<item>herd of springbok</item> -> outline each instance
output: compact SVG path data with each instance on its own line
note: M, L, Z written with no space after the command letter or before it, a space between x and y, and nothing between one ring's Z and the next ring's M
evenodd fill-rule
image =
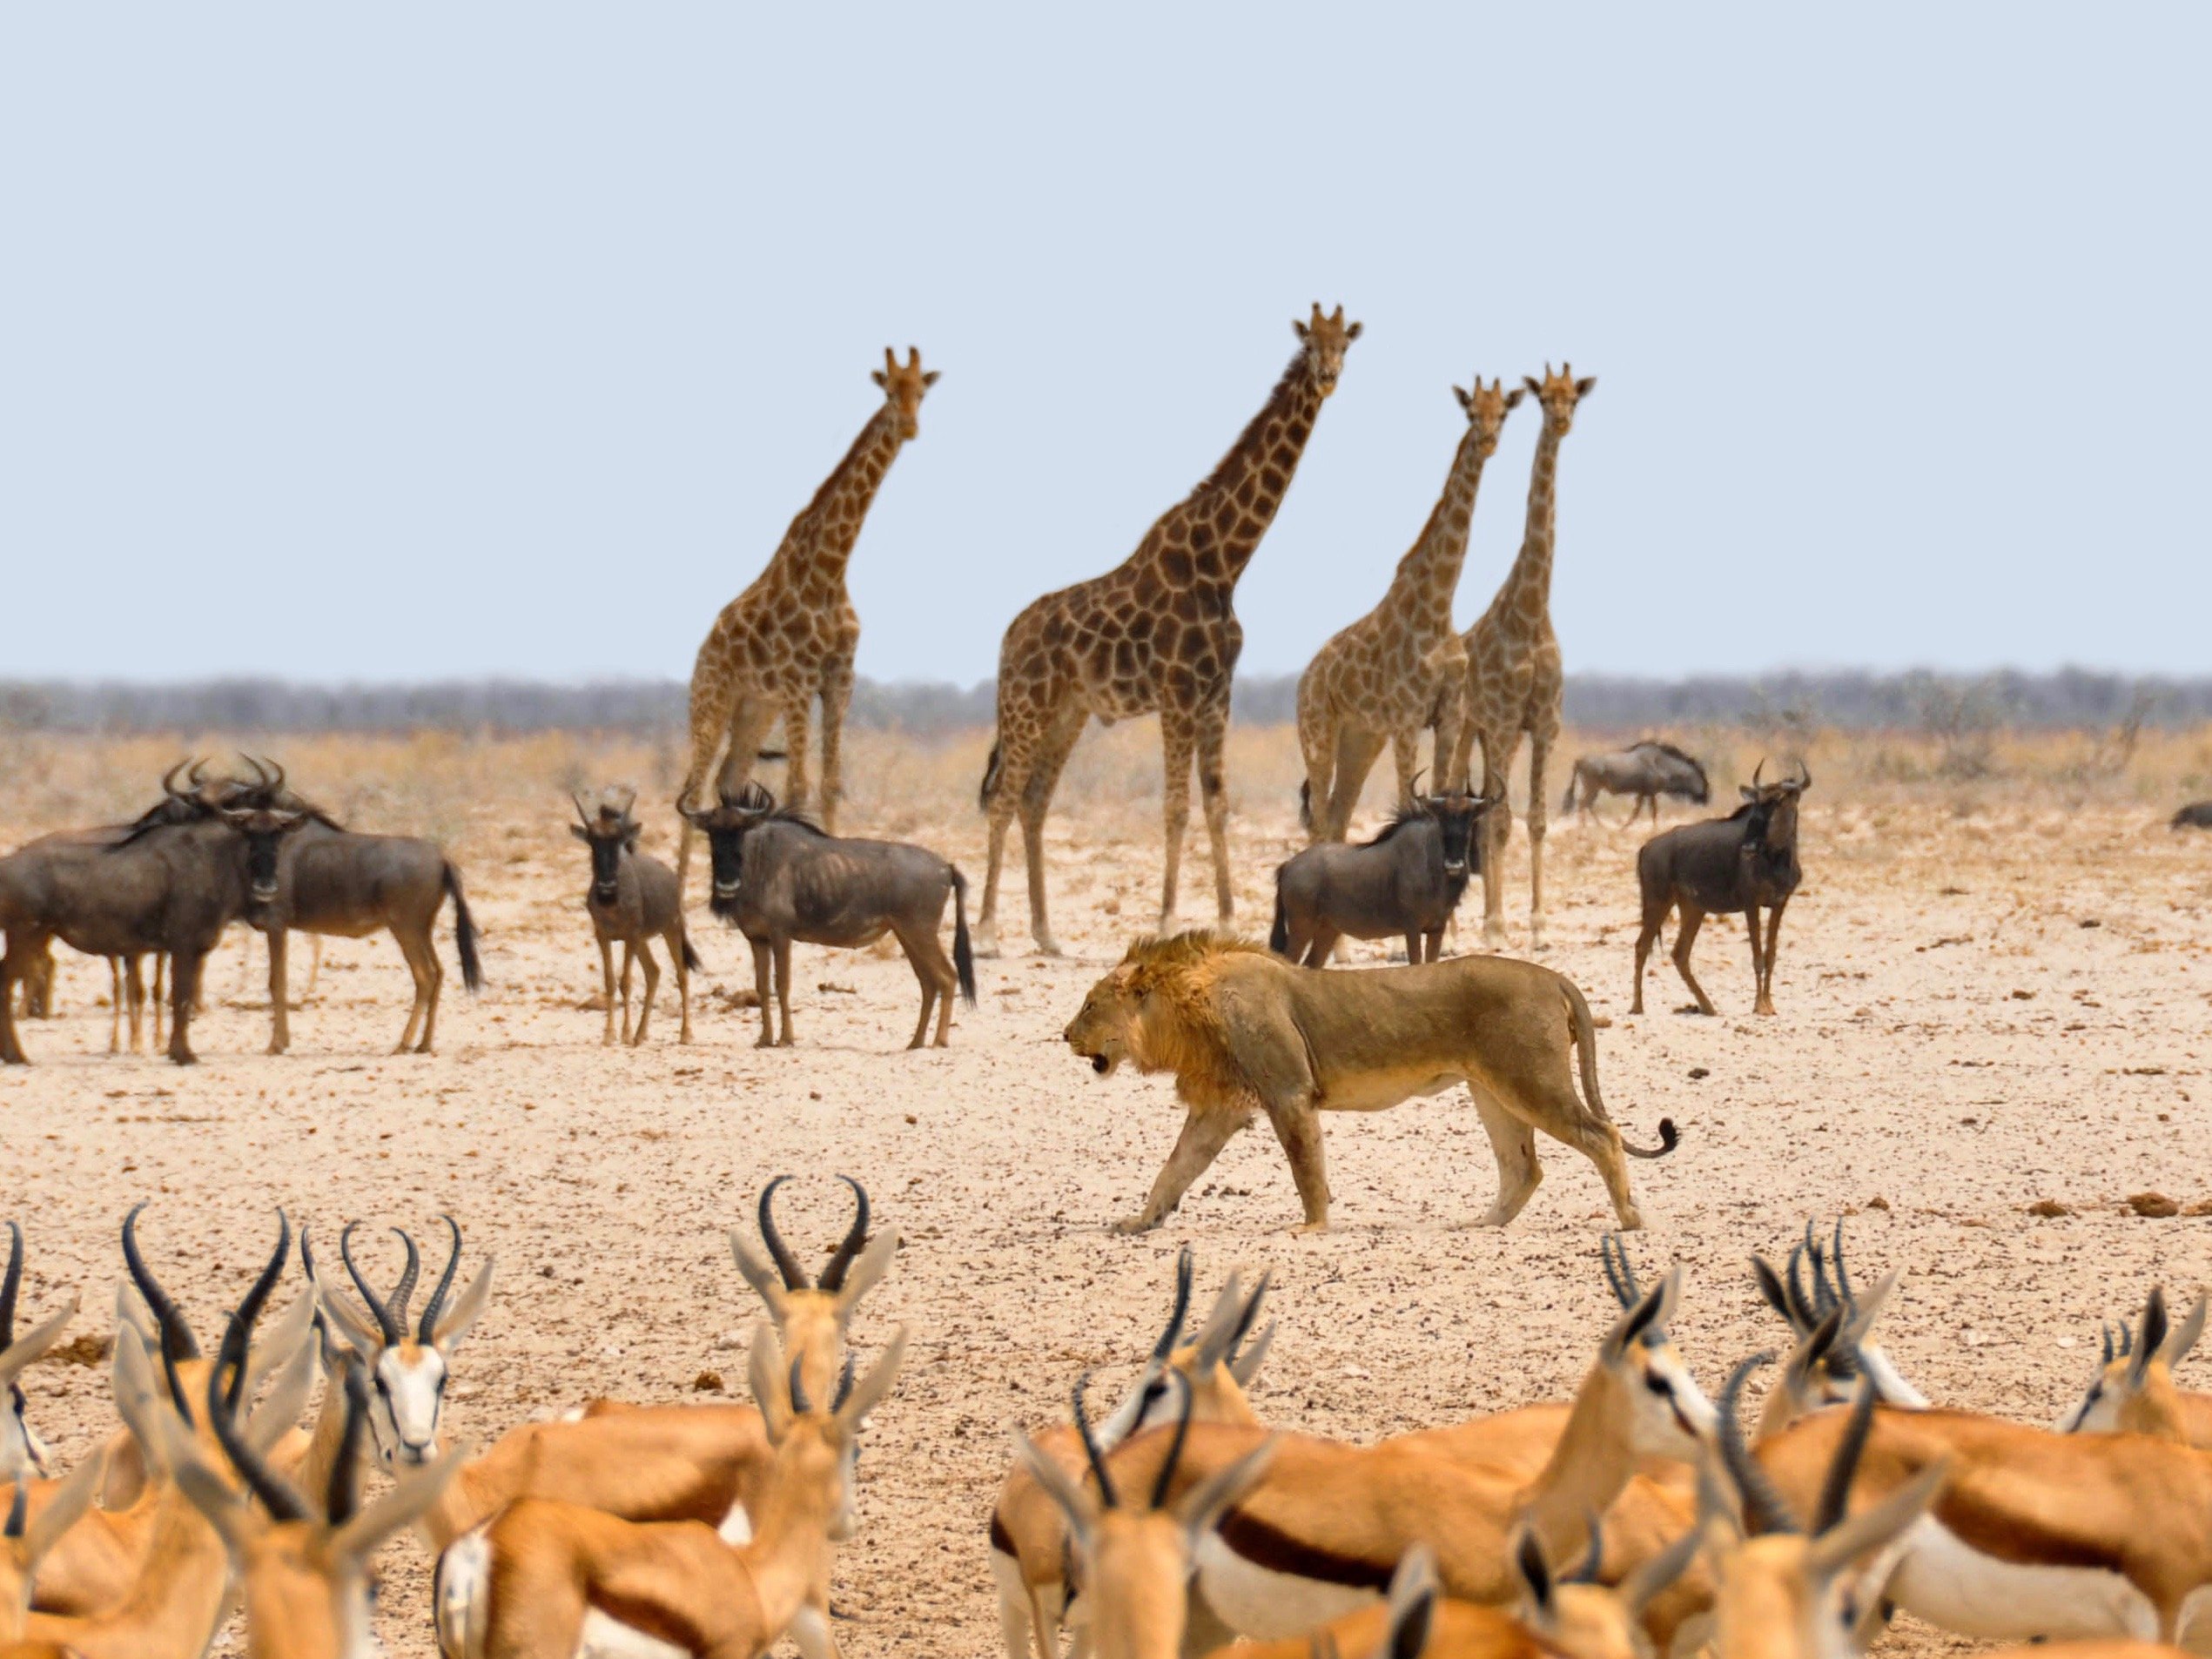
M1087 1374L1072 1383L1072 1422L1019 1434L986 1527L1007 1659L1147 1659L1216 1652L1276 1659L1616 1659L1713 1650L1724 1659L1838 1659L1866 1649L1899 1609L1965 1637L2065 1642L2118 1659L2212 1632L2212 1398L2178 1391L2171 1370L2202 1332L2202 1300L2176 1325L2155 1288L2071 1411L2050 1429L1930 1405L1899 1374L1870 1331L1897 1278L1856 1287L1833 1241L1806 1233L1780 1272L1755 1259L1757 1289L1788 1325L1792 1347L1746 1431L1743 1390L1773 1353L1742 1360L1711 1403L1669 1329L1684 1289L1679 1268L1646 1286L1616 1236L1604 1240L1602 1268L1617 1309L1571 1396L1362 1444L1269 1428L1252 1399L1275 1327L1258 1324L1270 1280L1233 1273L1194 1325L1191 1253L1181 1253L1168 1321L1118 1405L1094 1414ZM460 1290L461 1228L419 1315L413 1310L422 1253L402 1229L403 1271L381 1294L354 1258L354 1222L338 1237L350 1298L299 1235L305 1286L288 1309L263 1321L292 1254L290 1223L209 1354L144 1259L135 1208L124 1220L111 1374L121 1429L58 1477L20 1380L71 1325L76 1296L17 1337L24 1240L14 1222L0 1306L0 1479L14 1482L0 1553L0 1656L196 1659L239 1608L256 1659L359 1659L371 1652L372 1555L407 1529L435 1557L432 1617L446 1659L749 1659L788 1635L807 1659L832 1659L835 1546L855 1531L858 1437L892 1389L907 1343L901 1326L864 1371L848 1344L855 1304L884 1278L897 1247L852 1180L853 1223L812 1278L775 1226L777 1179L757 1206L764 1261L733 1231L736 1266L766 1306L750 1339L751 1404L640 1406L599 1399L474 1449L447 1433L442 1410L457 1347L489 1305L490 1259Z

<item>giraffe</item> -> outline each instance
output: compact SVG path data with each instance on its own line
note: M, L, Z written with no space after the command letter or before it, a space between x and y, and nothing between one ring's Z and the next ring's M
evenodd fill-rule
M900 447L918 435L918 407L939 372L923 373L916 347L903 366L886 346L884 368L871 374L885 398L806 507L797 516L763 573L720 613L697 655L689 686L689 763L677 803L680 814L689 809L727 738L716 786L719 796L734 799L747 782L762 742L780 716L789 763L786 797L792 805L805 806L810 794L808 729L811 705L818 697L822 714L823 778L818 816L833 833L841 789L841 729L852 693L859 623L845 585L845 570L869 506ZM678 892L682 890L695 830L687 816L679 829Z
M1457 779L1468 778L1473 743L1482 745L1484 771L1483 795L1503 798L1509 770L1523 734L1530 737L1531 794L1528 815L1531 865L1530 948L1542 949L1543 919L1542 855L1546 830L1545 768L1561 725L1563 677L1560 651L1548 611L1556 529L1556 474L1560 441L1571 427L1575 408L1595 387L1594 377L1576 380L1565 362L1556 375L1547 364L1543 381L1524 376L1524 384L1542 405L1543 422L1535 452L1523 541L1511 569L1490 605L1464 636L1469 658L1467 715L1457 740L1454 771ZM1507 811L1485 814L1483 827L1484 939L1493 950L1503 943L1503 886L1499 866L1510 823Z
M1047 918L1042 837L1045 817L1065 762L1091 716L1106 723L1156 711L1160 717L1165 776L1166 863L1160 924L1165 931L1173 917L1194 753L1214 867L1219 916L1226 922L1234 911L1227 850L1224 749L1234 670L1243 638L1233 609L1234 589L1281 503L1323 401L1334 392L1348 346L1362 330L1338 308L1325 317L1316 303L1309 320L1292 323L1301 346L1264 406L1212 474L1154 523L1127 561L1108 574L1042 596L1015 617L1002 642L998 684L997 734L979 795L990 823L988 866L978 932L980 950L997 953L996 903L1009 822L1019 812L1027 869L1032 938L1039 953L1059 955Z
M1307 770L1300 812L1314 841L1342 839L1368 774L1386 742L1392 748L1402 803L1412 798L1419 732L1434 723L1436 786L1448 789L1462 780L1449 776L1465 702L1466 649L1453 623L1452 609L1484 461L1495 452L1506 413L1523 400L1522 387L1507 392L1499 379L1486 388L1477 375L1471 392L1453 387L1468 422L1439 498L1415 543L1402 559L1383 600L1366 615L1334 635L1319 651L1300 679L1297 704L1298 730Z

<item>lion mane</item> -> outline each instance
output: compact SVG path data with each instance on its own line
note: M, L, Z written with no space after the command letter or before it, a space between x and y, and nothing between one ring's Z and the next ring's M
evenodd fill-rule
M1145 1073L1174 1072L1179 1098L1193 1109L1248 1115L1259 1103L1233 1053L1228 1032L1214 995L1224 958L1236 953L1267 955L1265 946L1232 936L1199 929L1167 937L1147 937L1133 943L1123 960L1120 981L1126 1002L1124 1011L1131 1059Z

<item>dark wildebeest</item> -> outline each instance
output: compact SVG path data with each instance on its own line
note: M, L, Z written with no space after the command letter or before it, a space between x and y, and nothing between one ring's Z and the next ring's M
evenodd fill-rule
M684 814L708 836L711 856L713 912L744 932L752 947L763 1029L757 1046L791 1044L790 958L792 942L850 947L871 945L887 933L895 934L920 983L923 1004L911 1049L924 1045L933 1005L939 1011L935 1044L947 1047L954 990L972 1006L976 999L972 950L965 908L965 878L941 856L911 844L832 836L796 810L777 808L772 796L753 782L735 800L725 798L714 809ZM956 922L952 957L948 961L937 937L948 894L954 899ZM783 1013L779 1041L771 1005L771 959L775 998Z
M2177 811L2170 822L2169 827L2175 829L2188 827L2212 829L2212 801L2203 801L2185 805Z
M7 952L0 960L0 1063L27 1064L15 1029L12 988L25 964L44 953L53 937L88 954L115 957L163 952L171 957L170 1058L181 1065L194 1062L186 1031L203 962L229 922L244 913L252 890L273 880L280 851L307 819L280 809L211 807L204 797L176 791L172 780L164 785L171 801L185 801L193 810L188 822L145 822L116 843L55 841L0 858L0 928L7 934Z
M1621 750L1580 756L1574 764L1561 809L1562 816L1575 810L1591 811L1600 793L1635 796L1626 824L1632 824L1648 805L1653 823L1658 823L1657 799L1663 794L1701 805L1710 802L1710 785L1703 765L1680 749L1664 741L1646 739Z
M473 993L482 988L476 931L457 870L436 843L420 837L354 833L287 789L282 767L250 761L260 776L258 783L241 785L240 799L272 809L299 812L305 819L268 884L255 883L244 919L267 937L272 1028L269 1053L284 1053L289 1047L286 934L290 930L355 939L389 930L414 981L414 997L396 1052L431 1053L443 973L433 944L433 927L447 896L454 904L456 950L465 987Z
M599 944L608 1011L602 1044L612 1046L617 1040L615 1006L616 984L612 946L618 942L623 946L620 983L622 1038L633 1045L642 1043L661 975L649 944L654 936L662 938L674 963L679 996L682 1044L691 1042L688 975L702 964L688 940L675 872L660 861L635 850L642 829L631 815L635 791L629 791L618 801L603 797L596 813L587 811L582 800L573 796L581 822L569 831L589 847L594 876L584 902ZM644 980L643 1002L633 1032L629 1019L633 956L642 959Z
M1772 983L1777 938L1784 909L1802 877L1797 854L1799 800L1812 782L1800 762L1799 777L1762 786L1756 770L1752 785L1741 789L1744 803L1730 817L1681 826L1656 836L1640 849L1637 866L1642 897L1642 925L1635 950L1635 992L1630 1012L1642 1013L1644 971L1649 953L1670 910L1679 905L1680 919L1672 958L1703 1015L1717 1012L1692 974L1689 959L1698 930L1708 913L1742 911L1746 920L1756 981L1755 1013L1772 1015ZM1758 914L1764 905L1769 911L1763 946Z
M1481 860L1476 827L1500 801L1462 793L1415 796L1412 805L1401 808L1379 834L1362 844L1317 842L1278 867L1271 949L1293 961L1323 968L1341 936L1365 940L1404 937L1409 964L1439 960L1443 932Z

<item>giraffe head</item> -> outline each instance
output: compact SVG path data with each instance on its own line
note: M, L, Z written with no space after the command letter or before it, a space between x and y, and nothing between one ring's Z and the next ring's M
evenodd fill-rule
M936 382L939 371L922 371L918 348L910 346L908 361L901 366L891 347L885 347L885 368L873 372L871 378L885 392L887 402L897 413L901 440L910 440L918 437L918 409L927 389Z
M1356 321L1347 323L1341 304L1331 314L1324 315L1316 301L1313 306L1309 321L1293 321L1294 331L1303 343L1306 365L1324 399L1334 392L1348 345L1360 336L1363 326Z
M1573 415L1578 402L1594 391L1595 377L1574 379L1570 365L1563 362L1555 375L1548 363L1542 381L1533 377L1524 377L1525 388L1536 395L1543 408L1546 427L1563 435L1571 429Z
M1479 456L1486 459L1495 453L1506 414L1523 399L1523 388L1516 387L1507 393L1503 386L1502 378L1494 380L1486 389L1479 374L1474 378L1472 392L1454 386L1453 390L1471 426L1476 429Z

